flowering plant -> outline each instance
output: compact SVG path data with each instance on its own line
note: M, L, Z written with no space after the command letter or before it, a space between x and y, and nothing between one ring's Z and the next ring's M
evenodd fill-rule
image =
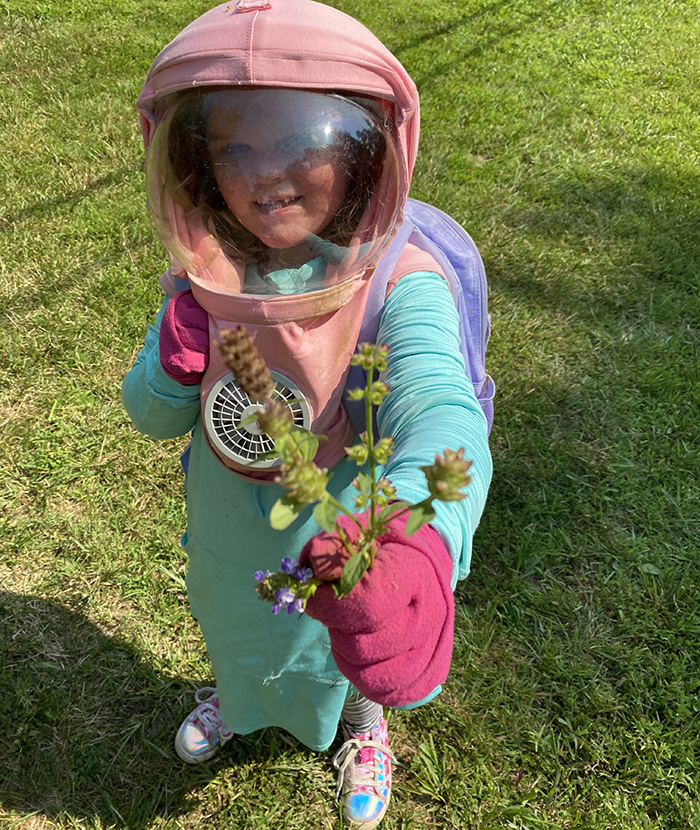
M255 415L259 428L274 440L274 455L281 459L280 473L275 480L286 492L275 504L270 512L270 524L277 529L286 529L307 505L314 504L313 517L324 531L337 534L349 553L338 582L332 583L338 598L347 595L373 565L377 551L377 539L383 534L388 523L402 515L409 514L404 533L410 535L434 519L433 501L456 501L467 497L462 491L471 481L468 472L472 462L464 459L464 448L436 455L434 463L420 468L425 476L429 495L422 501L412 504L397 499L395 489L385 477L377 475L378 467L386 464L392 452L394 440L391 436L376 440L372 428L374 410L390 392L389 385L374 376L387 368L388 346L361 343L350 364L361 366L366 372L366 387L349 391L350 400L364 400L367 429L355 445L346 449L346 454L367 471L360 470L353 482L357 492L354 503L355 512L362 513L367 524L359 522L355 515L328 491L329 472L314 463L320 437L309 431L295 427L287 404L272 397L269 384L256 383L253 393L246 385L245 367L254 364L258 368L262 359L245 331L240 326L235 335L236 348L232 356L230 343L233 339L226 334L222 353L240 385L254 399L262 399L259 412ZM284 558L279 572L255 572L259 597L273 603L273 614L285 608L288 613L303 611L306 601L322 582L315 578L310 568L300 568L297 560ZM359 538L353 544L336 520L341 513L351 518L359 528Z
M281 561L280 572L274 573L267 571L257 571L254 576L258 584L258 592L261 598L273 603L272 613L277 614L281 609L285 609L289 615L295 611L303 612L306 600L316 589L319 580L314 580L312 568L300 568L298 560L286 557Z

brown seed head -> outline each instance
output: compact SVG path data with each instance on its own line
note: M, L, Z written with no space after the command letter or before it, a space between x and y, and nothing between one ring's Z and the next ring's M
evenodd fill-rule
M220 332L221 338L220 349L223 358L238 384L251 400L260 401L269 398L274 390L275 384L263 358L255 346L252 339L244 327L240 325L234 330L225 329Z

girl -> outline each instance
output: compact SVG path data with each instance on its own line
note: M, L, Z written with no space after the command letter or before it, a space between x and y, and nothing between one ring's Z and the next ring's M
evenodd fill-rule
M193 434L187 467L187 530L182 541L189 558L188 599L201 627L213 665L217 687L198 690L197 705L176 734L176 751L188 764L206 761L234 736L272 725L285 728L313 750L328 749L340 724L344 741L333 761L339 772L338 793L348 825L368 830L380 823L390 799L391 759L383 705L412 709L436 696L447 674L452 650L453 586L468 574L473 534L483 508L491 474L486 424L459 352L458 318L452 296L433 259L410 247L391 279L392 290L382 311L378 339L391 348L384 378L392 390L378 411L379 434L395 436L395 450L384 471L402 500L417 501L428 495L421 467L446 448L462 449L473 462L467 500L437 504L435 521L406 538L403 521L396 520L382 538L376 562L349 596L337 601L329 588L320 588L300 619L274 615L255 595L253 573L278 569L282 556L302 556L320 578L330 577L338 539L320 530L308 509L283 533L270 528L269 511L281 494L273 460L259 458L259 429L241 422L255 407L225 368L217 344L221 329L243 324L273 372L278 394L287 398L299 423L326 437L314 461L334 472L328 489L349 508L354 504L356 465L343 452L355 439L343 396L350 358L356 347L374 267L400 224L418 145L418 96L402 65L362 25L336 10L308 0L241 0L212 9L186 28L155 59L138 102L146 147L149 206L173 264L161 280L168 295L123 386L124 405L137 428L158 439Z

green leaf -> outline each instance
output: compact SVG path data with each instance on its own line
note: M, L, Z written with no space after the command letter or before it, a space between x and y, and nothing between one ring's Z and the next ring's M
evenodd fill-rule
M424 525L432 521L435 517L435 512L432 508L429 503L424 501L413 506L409 512L406 527L404 532L406 536L410 536L418 530Z
M313 514L314 518L321 528L328 533L333 533L336 528L336 518L338 514L338 509L328 498L326 500L318 503L313 510Z
M378 522L386 523L391 517L407 508L411 508L412 504L402 501L394 501L386 506L378 513L377 518Z
M366 556L360 552L351 556L345 564L340 580L340 591L342 595L347 595L361 579L368 567L368 561Z
M270 524L272 528L279 530L285 530L297 517L304 506L288 501L285 496L276 501L271 510L270 515Z
M246 426L252 422L257 421L258 415L258 410L250 414L240 421L237 426L240 428Z
M646 573L654 575L660 575L660 571L657 566L651 563L645 563L640 566L641 570Z
M287 433L279 436L274 440L275 451L282 460L286 462L290 459L293 454L295 445L291 433Z
M363 494L368 495L371 490L372 481L371 477L367 474L363 472L359 472L357 476L355 486L358 491Z
M287 437L293 437L296 451L304 460L312 461L317 453L319 441L318 437L309 431L295 430Z

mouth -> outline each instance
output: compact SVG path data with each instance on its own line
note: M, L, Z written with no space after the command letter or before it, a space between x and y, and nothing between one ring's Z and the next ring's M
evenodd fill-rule
M301 195L294 196L273 198L265 197L253 202L255 209L264 214L271 214L277 211L280 211L291 206L299 203L303 199Z

